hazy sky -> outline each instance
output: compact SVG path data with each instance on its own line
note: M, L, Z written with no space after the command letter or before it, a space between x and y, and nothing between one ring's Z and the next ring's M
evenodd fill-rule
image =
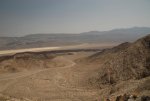
M94 30L98 30L99 31L103 30L107 30L115 28L122 28L138 26L145 26L149 27L150 25L150 0L0 0L0 36L12 36L17 35L17 36L36 33L76 33Z

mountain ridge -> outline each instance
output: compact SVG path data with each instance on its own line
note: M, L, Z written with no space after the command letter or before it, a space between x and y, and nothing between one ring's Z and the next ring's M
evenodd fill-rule
M0 50L14 49L31 48L47 47L52 46L72 45L87 43L118 43L127 42L131 42L150 33L150 28L148 27L134 27L132 28L120 29L116 29L108 31L94 31L86 32L78 34L59 34L61 33L55 34L34 34L28 35L21 37L0 37Z

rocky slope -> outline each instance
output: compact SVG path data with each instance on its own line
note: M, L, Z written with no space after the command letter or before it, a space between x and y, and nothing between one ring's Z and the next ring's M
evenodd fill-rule
M123 81L131 79L139 79L144 78L150 76L150 35L140 39L133 43L129 44L130 43L125 43L118 46L114 48L107 50L102 51L104 52L97 53L89 57L88 56L88 61L90 61L92 63L96 63L101 64L98 74L100 74L96 77L96 81L100 83L101 84L111 84L115 83L119 81Z

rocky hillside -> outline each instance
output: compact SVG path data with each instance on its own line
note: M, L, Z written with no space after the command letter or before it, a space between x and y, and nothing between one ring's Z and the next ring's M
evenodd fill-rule
M95 82L99 83L100 85L103 84L114 84L120 81L124 81L132 79L136 79L136 80L144 78L150 76L150 35L147 36L142 38L133 43L125 43L111 49L105 50L101 52L95 54L89 57L88 57L87 61L90 61L91 64L98 64L99 66L98 75L91 77L90 82L94 83Z

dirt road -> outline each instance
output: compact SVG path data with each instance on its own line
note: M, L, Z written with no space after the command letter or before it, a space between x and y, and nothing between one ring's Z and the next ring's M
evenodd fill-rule
M80 77L84 73L74 70L76 67L76 63L73 58L76 57L82 57L79 55L80 56L75 56L69 55L67 56L59 56L55 58L58 58L60 62L61 60L63 61L65 60L67 64L64 66L63 66L52 68L38 70L26 71L15 73L9 73L1 74L0 77L0 93L10 96L13 96L17 98L25 98L30 99L34 101L79 101L91 101L91 99L95 99L96 94L97 96L97 91L88 89L86 89L83 87L77 86L80 85Z
M49 69L44 69L38 70L34 71L36 70L32 71L28 71L16 73L10 73L12 74L9 73L0 75L0 82L6 80L15 80L24 78L35 74L41 73L45 71L48 71L54 68L47 68ZM76 63L75 63L72 61L62 57L59 58L64 59L70 63L71 64L69 64L66 66L61 67L57 67L54 69L60 68L58 69L62 68L61 69L69 68L73 67ZM0 92L4 91L6 87L7 88L8 88L8 84L7 86L5 85L4 84L3 88L0 89ZM56 76L58 76L58 73L56 73ZM12 83L9 83L9 86L11 84L12 86ZM60 80L55 80L58 81Z

